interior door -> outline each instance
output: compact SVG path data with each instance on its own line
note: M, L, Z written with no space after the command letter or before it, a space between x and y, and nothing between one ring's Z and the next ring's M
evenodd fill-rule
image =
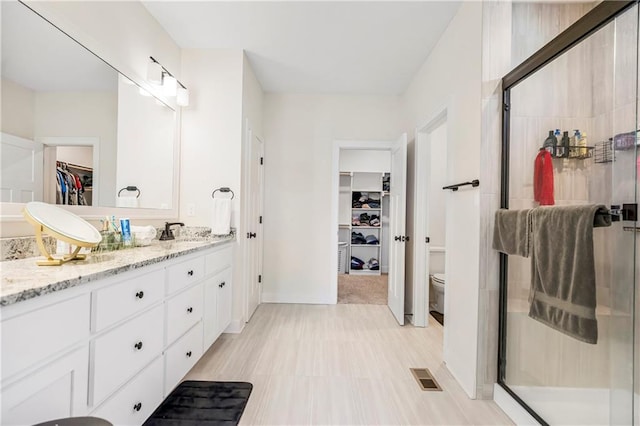
M0 161L1 165L1 196L0 201L4 202L23 203L43 200L43 144L3 133L1 139Z
M264 190L263 179L264 173L263 169L264 147L262 141L250 131L251 145L250 193L249 216L250 214L249 236L248 240L249 252L250 272L248 294L247 319L251 318L261 300L261 291L263 247L263 219L262 215L263 207L263 194Z
M405 234L406 228L406 189L407 155L407 135L403 133L392 150L391 157L390 206L390 245L388 295L388 305L399 324L404 326L405 273L405 243L407 238Z

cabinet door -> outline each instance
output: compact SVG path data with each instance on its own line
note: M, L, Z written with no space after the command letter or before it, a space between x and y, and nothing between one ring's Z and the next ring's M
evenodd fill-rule
M103 418L111 422L115 425L137 425L142 424L161 403L163 396L163 357L159 357L154 361L97 409L91 415L96 417Z
M151 310L98 337L93 341L92 366L92 405L98 404L121 386L155 358L162 353L164 313L163 306L159 305Z
M76 350L54 361L40 369L8 385L2 387L1 393L2 405L1 418L3 424L11 425L22 424L33 424L66 417L87 415L87 387L89 359L87 346Z
M203 335L202 328L202 324L200 322L190 330L165 351L165 394L168 395L171 391L189 371L201 357L202 353L202 339Z
M222 273L221 273L208 278L204 281L204 296L203 319L203 343L205 352L209 348L218 337L217 306L217 301L219 286L224 279L222 279Z
M168 300L166 304L167 308L166 320L167 322L167 333L166 344L170 345L179 337L201 319L202 315L203 298L202 287L200 283L189 289L182 292Z
M232 299L232 285L231 267L223 272L223 279L217 286L218 291L217 300L217 313L218 335L222 333L229 325L231 321Z

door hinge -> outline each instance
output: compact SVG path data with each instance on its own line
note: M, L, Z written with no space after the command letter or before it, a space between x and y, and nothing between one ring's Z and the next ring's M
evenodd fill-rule
M259 216L259 223L262 224L263 223L263 219L262 216Z
M261 283L262 282L262 278L260 274L258 277L258 283Z
M264 161L264 159L262 156L260 159L260 165L263 165Z
M430 237L425 237L425 243L430 243Z

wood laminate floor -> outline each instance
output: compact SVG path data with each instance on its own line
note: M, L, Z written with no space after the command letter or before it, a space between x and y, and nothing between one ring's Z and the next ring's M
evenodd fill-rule
M399 327L387 307L378 305L296 305L262 304L241 334L223 334L189 373L185 380L247 381L254 384L253 391L241 421L243 425L310 424L339 425L409 425L502 425L513 424L493 401L470 400L442 363L442 327L430 317L430 328ZM411 368L429 367L444 392L426 392L420 390L410 371Z

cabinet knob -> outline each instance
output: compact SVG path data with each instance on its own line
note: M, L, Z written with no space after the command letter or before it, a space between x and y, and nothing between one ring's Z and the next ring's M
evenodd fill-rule
M140 341L135 344L134 343L134 348L138 350L141 350L143 346L143 343Z
M139 412L141 410L142 406L141 402L136 403L133 407L133 410L137 412Z
M194 271L192 270L190 270L186 273L190 276L193 276Z
M144 292L142 291L138 291L140 292L137 292L135 296L137 297L135 298L142 299L144 296Z
M188 307L187 310L188 313L192 313L193 312L193 308L192 307Z
M189 359L192 355L192 352L190 351L189 350L186 354L186 355Z
M219 285L219 288L221 288L225 286L225 282L221 282Z

